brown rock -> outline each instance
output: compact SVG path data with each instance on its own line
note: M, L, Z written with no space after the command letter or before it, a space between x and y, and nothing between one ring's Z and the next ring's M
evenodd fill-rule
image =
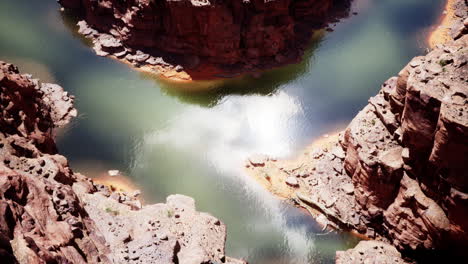
M373 240L369 241L361 241L355 248L344 251L336 251L336 264L347 264L351 263L356 264L362 263L363 264L375 263L384 264L407 263L402 257L396 248L388 244L378 241Z
M208 62L229 65L244 63L263 64L267 58L272 62L287 63L291 54L302 55L297 52L307 45L312 31L304 29L320 26L338 17L346 16L349 12L349 0L336 1L332 0L308 1L274 0L270 1L257 0L249 1L212 1L204 0L160 1L138 0L125 1L113 0L102 1L80 0L58 0L63 7L81 15L83 20L94 29L105 35L105 40L97 39L103 49L95 49L100 55L104 55L109 45L115 48L120 42L131 49L153 50L203 58ZM94 38L94 32L87 27L84 22L80 22L80 32ZM108 35L116 37L119 41L110 41Z
M91 180L82 175L73 173L66 158L56 153L53 129L67 124L77 113L73 106L73 97L68 95L60 86L52 84L42 84L26 75L21 75L16 67L0 61L0 244L0 262L5 263L193 263L221 262L226 263L246 263L225 257L224 248L226 237L226 228L219 220L208 214L196 211L193 199L181 195L169 196L166 204L157 204L142 206L136 195L113 192L105 186L94 185Z
M398 196L393 204L389 206L384 215L386 225L390 236L397 247L401 249L410 248L414 250L423 248L427 249L431 249L442 246L441 240L450 229L450 221L440 206L422 192L417 182L406 175L402 178L401 187Z
M464 28L455 40L439 46L424 56L414 58L399 73L397 77L392 77L382 85L380 92L369 100L369 104L353 119L344 132L335 142L327 142L326 147L311 147L295 162L287 162L292 167L301 166L301 170L306 170L310 172L306 178L301 178L300 192L296 192L295 197L319 210L331 220L339 222L341 227L354 229L363 234L392 243L395 247L382 245L384 250L377 246L375 252L369 245L376 242L362 242L353 250L337 253L337 263L390 263L403 261L397 250L403 250L411 256L433 261L442 254L463 259L467 257L468 237L468 172L466 165L468 161L468 37L464 23ZM455 0L456 12L459 21L466 21L468 14L467 1ZM335 146L339 143L345 152L344 157ZM271 182L275 182L276 173L270 173Z

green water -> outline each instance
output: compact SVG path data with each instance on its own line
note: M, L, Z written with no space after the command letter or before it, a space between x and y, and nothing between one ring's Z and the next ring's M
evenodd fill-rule
M437 19L445 2L441 0L356 0L352 10L359 13L346 19L336 26L335 31L317 34L302 63L267 72L258 78L249 77L217 83L202 84L218 88L208 92L189 93L184 91L193 87L168 84L133 70L116 61L96 56L78 35L72 23L60 13L54 0L35 1L17 0L0 0L0 58L19 65L22 70L49 82L56 82L75 95L79 116L59 137L60 152L68 157L74 170L92 176L104 175L109 169L118 169L133 179L143 191L146 200L150 202L163 201L168 194L179 193L194 197L200 210L210 212L228 225L227 254L234 257L243 258L252 263L333 263L335 251L352 247L358 241L347 234L338 233L324 234L312 219L301 211L274 198L244 174L242 164L246 157L255 153L262 153L279 157L292 156L320 135L345 125L379 88L381 83L399 71L411 57L424 53L426 32Z

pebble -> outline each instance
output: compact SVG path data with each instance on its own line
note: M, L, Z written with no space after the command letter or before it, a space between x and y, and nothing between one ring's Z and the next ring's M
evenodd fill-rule
M347 194L353 194L354 192L354 188L353 184L349 183L346 184L345 183L342 187L342 190Z
M287 177L285 181L287 185L288 185L292 187L299 187L299 183L297 179L294 177L288 176L290 177Z
M332 154L336 157L340 159L344 159L345 158L345 154L344 150L340 147L337 146L332 149Z
M120 174L120 171L118 170L109 170L108 172L109 176L116 176Z
M249 162L255 167L262 166L264 166L266 162L268 159L265 155L261 155L257 154L249 158Z
M109 48L117 48L122 46L122 45L119 40L118 40L110 35L104 34L98 38L99 43L104 47Z
M329 208L335 204L335 200L333 199L326 199L325 201L325 205L328 209Z

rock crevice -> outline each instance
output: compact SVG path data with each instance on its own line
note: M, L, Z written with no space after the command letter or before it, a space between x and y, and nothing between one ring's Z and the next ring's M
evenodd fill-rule
M447 254L466 257L468 244L468 173L466 169L468 162L468 68L468 9L466 1L456 1L458 17L453 27L453 40L437 47L424 56L415 57L394 77L385 82L377 95L369 99L369 104L361 110L344 131L323 141L320 146L307 149L296 161L278 161L266 158L260 164L247 163L247 170L271 191L286 198L303 197L301 203L308 200L319 209L317 215L323 214L331 220L338 219L338 226L357 231L371 238L388 242L407 256L418 258L427 261L432 257ZM342 260L353 256L353 252L337 254ZM295 178L297 185L288 185L288 178ZM363 257L358 263L365 263ZM258 177L265 174L269 177Z

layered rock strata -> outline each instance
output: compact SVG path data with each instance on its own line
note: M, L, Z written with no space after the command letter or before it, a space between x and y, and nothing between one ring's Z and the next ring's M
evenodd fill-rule
M295 161L278 161L267 157L250 160L247 164L247 170L270 190L280 196L292 199L315 214L327 216L318 218L322 223L362 233L369 237L389 242L408 257L428 257L445 254L466 256L468 244L468 175L467 167L468 161L468 40L467 6L465 1L457 1L458 6L464 8L463 29L453 30L453 41L437 47L425 56L416 57L395 77L391 78L383 84L380 92L369 100L369 104L355 117L344 131L336 135L323 139L319 146L311 146Z
M204 71L211 71L207 64L220 66L213 73L247 70L251 71L254 67L267 68L295 61L299 59L311 36L311 27L319 28L330 22L336 22L336 18L346 16L349 11L349 0L230 0L220 1L198 0L131 0L127 1L109 0L103 1L81 0L58 0L61 5L79 16L83 20L78 23L80 33L92 39L97 54L103 56L111 55L137 66L145 66L144 69L163 73L166 77L197 78L197 66L203 65Z
M166 203L147 205L142 205L136 194L130 194L115 192L102 185L95 184L88 178L71 170L65 157L58 154L54 139L55 128L65 125L78 113L73 106L73 98L58 85L42 83L28 75L22 74L12 65L0 61L0 257L1 263L194 263L245 263L225 256L224 249L226 237L226 226L210 214L196 212L193 198L180 195L168 196Z

